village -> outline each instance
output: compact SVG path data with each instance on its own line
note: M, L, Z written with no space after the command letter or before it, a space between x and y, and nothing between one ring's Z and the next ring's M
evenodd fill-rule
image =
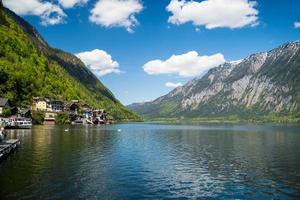
M32 100L31 105L24 108L20 108L15 106L13 102L5 98L0 98L0 126L4 126L6 128L30 128L34 124L42 124L46 125L61 124L110 124L113 122L113 117L109 116L105 109L98 109L78 100L73 100L66 102L59 100L55 99L51 99L43 97L33 97Z

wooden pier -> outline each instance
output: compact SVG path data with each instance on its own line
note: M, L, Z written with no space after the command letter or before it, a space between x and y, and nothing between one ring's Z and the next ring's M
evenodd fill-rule
M8 155L16 149L20 143L20 140L18 139L8 139L10 140L5 140L1 142L0 143L0 160Z

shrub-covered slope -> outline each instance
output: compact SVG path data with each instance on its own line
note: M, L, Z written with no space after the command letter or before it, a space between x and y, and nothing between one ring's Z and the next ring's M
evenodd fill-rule
M107 109L117 120L137 120L140 118L121 104L114 96L89 70L78 58L73 55L51 47L47 44L36 30L27 22L9 10L0 6L0 96L8 98L20 106L24 106L29 104L33 96L42 96L61 99L67 101L73 99L77 99L83 102L90 104L95 107L99 107Z

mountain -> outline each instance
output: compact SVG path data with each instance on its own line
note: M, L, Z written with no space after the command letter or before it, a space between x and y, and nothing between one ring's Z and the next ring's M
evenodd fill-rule
M180 118L222 117L235 116L238 118L245 118L249 119L264 116L276 115L281 116L294 114L299 117L300 105L300 41L289 43L268 52L254 54L244 59L237 62L228 62L210 70L202 77L198 77L192 80L185 85L177 88L166 95L159 98L151 102L129 105L128 107L146 118Z
M138 107L142 106L147 103L149 102L142 102L140 103L134 103L127 105L127 108L133 110Z
M24 106L30 104L32 96L42 96L52 98L57 98L66 101L76 99L89 104L95 107L104 108L118 120L138 120L139 118L136 114L129 110L118 101L114 96L80 60L76 56L51 47L47 43L36 30L36 29L23 19L8 9L3 6L1 0L0 1L0 91L1 97L6 97L20 106Z

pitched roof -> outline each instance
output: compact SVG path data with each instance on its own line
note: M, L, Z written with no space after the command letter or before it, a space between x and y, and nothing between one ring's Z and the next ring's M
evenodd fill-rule
M4 106L8 103L8 99L4 98L0 98L0 106Z
M75 105L79 107L78 103L71 101L72 102L67 102L65 105L65 107L72 107L70 106Z
M19 112L22 114L26 114L24 113L30 112L30 109L26 108L22 108L24 109L19 109Z
M50 103L59 103L64 104L64 102L60 100L51 100Z

